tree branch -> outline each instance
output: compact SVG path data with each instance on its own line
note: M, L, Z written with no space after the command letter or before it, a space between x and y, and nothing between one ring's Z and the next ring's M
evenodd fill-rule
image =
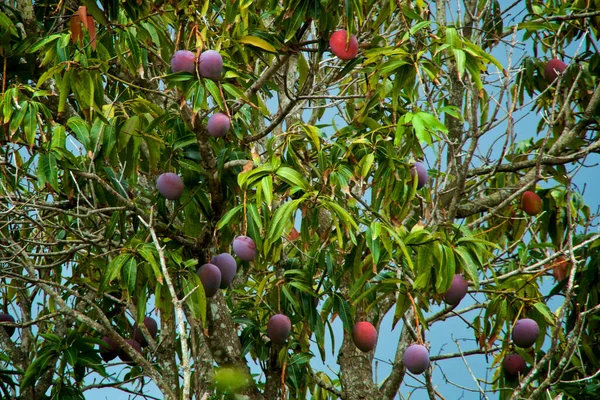
M152 219L147 222L140 217L141 223L149 229L155 247L158 252L160 264L164 279L170 293L172 302L177 316L177 325L180 338L179 342L181 347L181 365L183 372L183 398L186 399L190 398L191 378L191 369L189 355L188 343L187 339L188 337L185 325L185 315L182 304L183 300L179 300L177 293L171 279L167 266L163 247L161 246L155 231L152 225Z

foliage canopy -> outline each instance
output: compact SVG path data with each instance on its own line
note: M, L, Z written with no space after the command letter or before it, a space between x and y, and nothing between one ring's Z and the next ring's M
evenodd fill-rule
M404 351L413 342L423 343L450 318L461 318L473 333L471 347L460 353L432 357L434 368L443 368L445 359L487 353L495 376L483 388L475 381L474 391L498 391L502 398L593 398L600 383L598 330L600 237L593 229L598 222L573 179L589 168L585 159L599 151L600 54L597 43L600 16L595 1L527 1L506 5L497 0L431 1L320 0L134 1L13 0L0 3L0 57L2 72L0 151L0 274L3 311L15 317L18 336L11 338L0 328L0 391L2 398L83 398L91 390L110 387L152 398L146 385L157 388L165 398L229 398L393 399L405 377ZM377 329L388 312L402 328L388 376L377 382L373 377L373 352L360 352L351 340L354 322L370 321ZM257 256L252 262L240 262L232 286L207 299L196 269L219 253L230 252L234 237L247 234L257 245ZM170 72L171 55L181 49L218 51L224 59L223 76L216 82L188 72ZM509 337L515 321L527 317L536 320L542 333L531 351L515 348ZM359 57L343 62L328 52L329 36L340 28L358 37ZM332 361L325 345L337 317L343 322L343 343L335 343L340 374L315 370L310 361L316 358ZM127 344L135 325L149 315L159 321L159 333L140 354ZM456 273L470 281L470 304L466 307L443 306L442 300ZM108 369L98 354L103 335L112 338L135 363ZM293 330L285 345L273 344L266 337L266 323L277 312L289 316ZM162 172L176 172L186 185L182 197L171 202L158 193L155 181ZM217 111L229 115L233 126L224 138L210 137L205 123ZM529 364L525 374L513 380L502 369L503 358L516 350ZM535 191L543 201L542 213L531 217L520 210L523 192ZM561 58L569 67L552 83L543 78L546 61ZM410 170L417 159L425 163L430 177L426 186L419 190ZM569 266L549 293L542 287L561 260ZM430 367L422 382L430 398L437 398ZM547 302L561 297L563 306L554 312Z

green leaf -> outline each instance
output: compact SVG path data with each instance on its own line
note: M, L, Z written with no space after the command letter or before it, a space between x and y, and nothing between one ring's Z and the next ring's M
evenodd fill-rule
M14 36L19 37L18 31L17 30L15 26L11 20L4 12L0 12L0 25L3 29L5 31L10 32L10 34Z
M291 40L296 34L298 29L306 18L306 12L310 2L306 1L300 2L300 6L296 6L293 10L293 14L291 19L288 19L288 23L283 32L287 32L285 39L285 41Z
M18 130L21 125L26 114L28 109L28 101L24 101L20 103L20 108L15 112L10 119L9 130L12 135ZM5 110L5 119L11 117L7 115ZM10 102L7 98L7 103L4 104L10 104ZM12 106L9 112L12 113Z
M146 310L148 302L148 292L147 290L149 281L144 282L136 300L137 300L137 310L136 321L140 324L144 322L144 319L146 315Z
M253 221L259 231L263 231L263 226L261 218L258 211L257 205L254 203L248 203L247 206L247 213L250 218L249 219L248 223L250 224L251 221ZM258 245L258 240L257 243Z
M550 325L555 325L555 317L548 306L546 304L539 302L535 303L534 302L534 307L544 318L546 322Z
M404 244L411 246L417 246L421 245L426 244L434 240L434 239L429 231L425 229L421 229L417 230L413 229L409 234L409 235L404 238Z
M459 246L454 248L454 252L456 256L457 266L459 265L466 272L470 279L473 283L476 289L480 288L479 287L479 279L476 266L467 249Z
M244 36L238 39L238 42L251 45L262 49L268 52L275 53L277 53L277 50L269 43L263 39L253 36L251 36L247 35L249 36Z
M62 35L60 34L55 34L48 36L44 37L38 41L33 45L27 49L27 53L31 54L36 52L46 45L51 43L59 39ZM40 87L39 80L37 86Z
M398 321L399 321L409 308L411 305L410 299L408 296L406 288L402 285L399 290L395 307L395 311L393 321L393 325L392 330L395 326Z
M273 169L273 165L271 163L267 163L259 167L239 174L238 177L238 185L244 190L246 190L253 187L255 183L259 181L263 177L272 173Z
M276 172L276 174L279 178L292 186L296 186L300 188L305 191L308 191L310 187L308 181L297 171L291 168L283 166L279 168Z
M52 348L46 346L39 352L37 356L31 364L29 364L21 382L21 390L23 390L34 384L42 373L46 371L50 362L59 354Z
M269 175L262 178L261 182L262 194L263 194L264 200L270 210L272 206L273 196L273 180L272 176Z
M71 117L67 122L67 124L72 131L74 132L77 139L83 146L85 150L91 150L90 141L90 135L87 123L79 117Z
M440 131L444 133L448 133L448 128L442 123L433 115L428 113L422 112L416 113L419 117L427 127L428 130L433 132L436 131Z
M237 99L240 100L240 99L247 100L246 95L245 97L244 92L235 86L231 84L227 83L222 83L222 85L223 89Z
M136 258L130 257L124 265L122 269L122 282L123 286L127 289L131 296L135 291L137 275L137 263Z
M198 275L194 273L189 273L186 278L182 277L182 285L184 296L186 296L186 303L190 310L193 317L200 320L202 325L204 325L206 318L206 297L202 283Z
M160 267L154 256L152 245L149 244L144 247L137 249L138 252L142 257L151 267L154 273L156 279L162 286L163 282L163 277L161 272Z
M35 142L37 130L37 118L38 108L36 103L30 103L26 113L23 120L23 125L25 136L25 140L28 145L32 147Z
M455 58L459 81L461 79L464 74L465 68L465 62L466 58L465 53L463 50L455 49L453 49L454 58Z
M298 85L301 89L303 87L309 75L309 66L303 53L299 51L298 56L298 70L299 76L298 81Z
M460 48L461 43L458 37L458 35L457 30L453 27L446 27L446 43L452 48Z
M433 254L432 245L426 246L419 246L417 253L417 276L413 284L414 289L426 289L430 283L433 266Z
M37 87L42 87L41 85L47 80L56 74L60 73L64 69L66 68L67 64L59 63L59 64L52 67L48 69L42 74L38 80L37 85Z
M436 293L445 293L449 288L452 282L455 272L456 267L454 253L450 247L438 243L440 255L439 266L439 271L436 277Z
M300 313L302 309L296 298L289 288L289 285L285 285L283 286L282 287L282 293L286 299L290 302L296 313Z
M96 118L91 128L90 133L90 142L91 150L96 154L100 150L100 146L102 143L101 139L104 133L104 131L107 125L100 119Z
M374 161L375 157L376 156L372 153L367 153L361 160L359 164L361 169L360 170L360 175L362 178L366 178L370 171Z
M358 226L355 220L351 217L349 213L338 204L334 202L330 201L322 201L321 204L331 211L335 213L340 218L344 221L345 224L350 225L355 229L358 230Z
M427 129L426 130L425 124L418 112L412 116L411 123L414 129L417 138L419 142L424 143L430 146L433 144L431 135Z
M354 324L353 320L350 306L346 300L340 295L336 293L334 296L334 309L338 314L343 324L344 330L349 333L351 332Z
M123 266L131 257L131 253L124 253L111 260L108 265L104 273L100 287L101 291L107 283L108 284L114 280L120 273Z
M386 225L382 225L386 230L395 241L398 246L399 246L403 256L407 263L409 268L413 271L415 269L409 252L404 242L398 233L392 228Z
M411 26L410 32L411 37L413 35L422 29L431 25L433 23L430 21L420 21L412 27Z
M297 209L300 204L304 201L304 197L300 199L293 200L285 203L277 209L272 219L271 223L271 227L269 231L268 238L268 243L273 243L280 239L286 225L292 222L291 218L293 214ZM268 252L269 248L264 249Z
M320 130L316 127L311 125L302 125L302 128L305 133L310 139L314 145L317 151L321 151L321 138L322 134Z
M58 175L59 169L57 165L57 155L53 150L46 155L43 167L47 182L50 184L53 189L57 191L59 190L58 181Z
M66 130L64 126L62 125L58 125L52 130L51 148L56 149L65 149L66 143Z
M77 362L78 349L74 347L69 347L64 351L64 355L69 365L74 366Z
M216 83L209 79L204 79L203 81L205 86L213 98L213 99L221 111L226 109L225 107L224 100L220 91Z
M48 158L48 154L42 153L39 154L37 171L37 184L39 189L42 191L47 181L47 176L49 168Z
M242 210L243 206L244 205L238 205L227 212L219 221L216 226L216 229L219 230L226 226L232 218Z

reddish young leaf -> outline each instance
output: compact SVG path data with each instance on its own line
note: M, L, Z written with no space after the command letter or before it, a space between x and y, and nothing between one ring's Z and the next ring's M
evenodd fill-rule
M87 29L88 27L88 21L87 10L86 6L80 6L78 9L77 13L81 22L82 22L84 27Z
M73 43L75 43L83 38L83 36L81 28L81 21L79 15L74 15L76 16L71 17L70 24L71 38Z
M90 39L90 44L93 50L97 49L96 48L96 30L93 18L90 14L87 17L87 27L89 31Z

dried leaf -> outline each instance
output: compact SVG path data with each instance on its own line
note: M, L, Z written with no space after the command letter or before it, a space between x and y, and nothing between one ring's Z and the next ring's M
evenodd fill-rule
M290 232L287 236L290 241L293 241L299 238L300 234L299 233L295 227L292 227L292 228Z
M251 163L250 161L246 163L243 168L242 173L244 172L248 172L248 171L252 170L253 166L252 161Z

